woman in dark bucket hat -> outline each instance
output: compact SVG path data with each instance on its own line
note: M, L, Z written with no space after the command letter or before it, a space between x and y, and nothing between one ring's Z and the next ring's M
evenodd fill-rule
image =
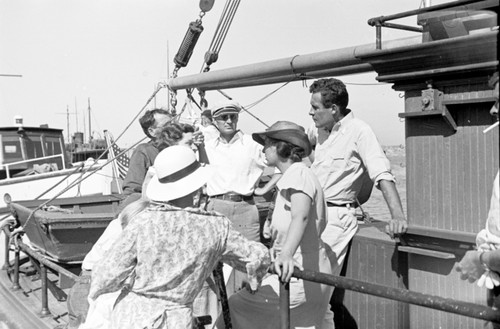
M278 121L264 132L253 134L253 139L264 146L264 152L269 166L276 166L283 175L277 184L278 193L271 223L271 233L272 241L271 256L275 261L274 265L278 276L272 275L264 279L260 288L254 295L243 289L229 298L233 328L279 328L279 317L276 312L279 307L279 291L280 281L290 281L290 328L321 328L333 287L291 278L294 267L331 274L331 265L324 245L320 236L326 225L326 206L321 185L310 169L301 160L311 153L311 147L303 127L289 121ZM223 328L220 319L217 324L219 328Z
M302 148L304 152L304 156L309 156L311 152L312 148L307 135L303 127L292 122L286 121L278 121L275 123L264 132L256 133L252 134L253 139L260 144L263 145L265 144L265 138L268 137L273 139L282 141L287 142L297 147Z

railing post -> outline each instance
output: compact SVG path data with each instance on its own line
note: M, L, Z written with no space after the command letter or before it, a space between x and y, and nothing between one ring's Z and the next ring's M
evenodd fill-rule
M376 24L376 49L378 50L382 48L382 26L380 22L378 21Z
M4 255L5 262L2 267L3 270L7 270L10 266L10 252L9 247L10 247L9 243L10 241L8 233L7 235L8 229L4 227L5 246Z
M280 329L289 329L290 327L290 311L289 304L290 306L290 301L289 282L282 283L280 280Z
M218 262L213 272L214 279L217 287L219 291L219 295L221 304L223 317L225 326L226 329L232 329L232 325L231 320L229 308L226 288L224 283L223 268L223 264L220 262Z
M44 317L50 315L50 312L48 306L48 295L47 274L47 270L46 266L42 263L40 263L41 277L41 295L42 293L41 300L42 306L41 313L41 317Z
M19 284L19 276L20 256L20 251L17 247L15 251L14 266L14 273L13 286L13 290L17 290L21 289L20 285Z

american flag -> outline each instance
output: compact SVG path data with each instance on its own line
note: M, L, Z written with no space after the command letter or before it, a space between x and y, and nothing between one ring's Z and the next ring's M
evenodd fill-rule
M112 162L115 173L117 177L123 180L126 177L130 161L129 157L124 153L119 155L121 151L119 147L115 144L111 135L108 131L105 131L107 146L112 145L112 146L109 150L109 157L116 160Z

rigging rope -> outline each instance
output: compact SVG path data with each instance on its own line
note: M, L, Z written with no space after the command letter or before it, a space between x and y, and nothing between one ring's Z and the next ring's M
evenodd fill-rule
M269 128L269 125L267 124L255 115L249 111L243 106L241 106L243 111L244 111L254 118L255 119L261 123L267 128ZM232 98L224 92L222 90L218 90L218 92L222 94L225 97L230 100L232 100Z
M143 138L134 144L130 147L121 152L114 158L110 159L102 165L95 168L94 165L97 165L97 161L101 159L117 142L136 120L138 116L142 113L160 90L166 86L165 84L159 83L157 88L146 102L146 103L141 109L134 117L131 121L114 141L113 143L108 146L98 158L94 160L93 164L87 168L83 168L79 178L74 181L61 191L56 194L55 196L38 206L35 210L39 209L55 199L70 189L74 187L113 161L118 157L122 155L146 139L147 137ZM39 199L48 192L54 188L53 186L38 196L35 200ZM69 173L64 177L67 178L73 174L80 169L80 167L73 171ZM63 182L66 179L63 179L56 184L56 186ZM176 117L175 115L170 121L174 120ZM88 173L90 173L86 176L83 176Z
M52 198L44 202L39 205L34 209L33 209L24 225L22 227L23 230L31 219L36 211L45 207L48 203L52 201L65 192L83 181L113 161L127 152L131 149L135 147L140 143L147 139L149 137L144 137L126 149L125 149L120 152L113 158L109 159L103 164L94 169L92 169L93 171L89 173L89 175L82 177L82 176L89 171L88 169L82 173L79 179L76 180ZM178 119L179 115L175 115L166 123L174 121ZM106 151L108 151L116 142L117 138L114 143L110 145Z
M227 0L222 13L221 17L219 21L208 51L205 54L205 62L202 66L200 72L208 72L210 69L210 65L217 61L220 50L224 42L235 15L240 3L240 0Z

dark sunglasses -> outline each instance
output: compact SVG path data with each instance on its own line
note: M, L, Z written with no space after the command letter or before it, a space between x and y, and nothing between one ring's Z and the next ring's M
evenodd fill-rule
M233 121L237 120L238 116L237 114L225 114L218 116L214 119L218 121L227 121L230 117L231 121Z

